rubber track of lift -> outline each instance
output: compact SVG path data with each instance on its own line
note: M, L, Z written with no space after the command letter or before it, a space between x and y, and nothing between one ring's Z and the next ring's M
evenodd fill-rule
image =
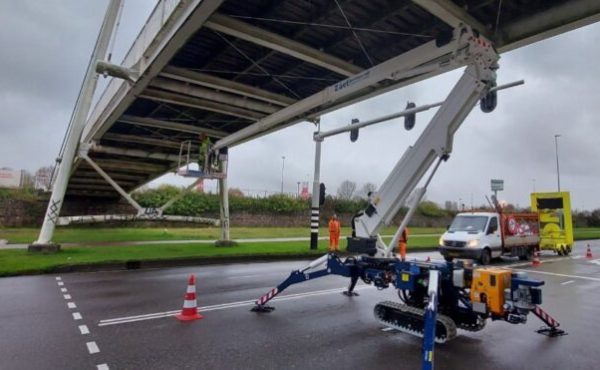
M486 325L486 320L480 319L478 319L476 324L469 324L461 323L457 324L458 328L462 330L473 332L476 332L482 330Z
M424 318L425 310L418 308L405 305L390 301L384 301L377 304L374 309L375 318L381 323L396 330L419 337L423 337L424 325ZM439 333L439 330L436 330L436 343L445 343L455 338L457 334L457 327L455 323L449 316L437 313L436 325L442 325L445 329L447 333ZM382 309L387 310L388 313L392 312L397 319L393 321L386 320L379 315ZM417 329L410 326L410 322L421 321ZM403 320L406 322L403 326L398 325L398 319Z

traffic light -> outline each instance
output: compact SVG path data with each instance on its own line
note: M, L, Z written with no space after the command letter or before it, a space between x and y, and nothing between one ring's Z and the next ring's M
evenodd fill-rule
M416 113L412 113L405 116L404 125L406 130L411 130L414 126L416 122ZM416 107L416 104L413 102L408 102L406 106L405 110L411 109Z
M351 142L356 142L359 136L359 130L357 127L356 129L352 129L350 132L350 138ZM351 124L351 125L359 123L359 120L357 119L352 119Z
M324 184L325 183L320 183L319 192L319 205L321 206L323 205L325 201L325 197L326 193L325 194L326 188Z

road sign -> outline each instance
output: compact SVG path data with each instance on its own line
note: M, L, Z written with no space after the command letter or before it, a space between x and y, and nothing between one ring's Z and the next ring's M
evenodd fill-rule
M500 179L491 179L491 190L494 191L502 191L503 189L504 181Z

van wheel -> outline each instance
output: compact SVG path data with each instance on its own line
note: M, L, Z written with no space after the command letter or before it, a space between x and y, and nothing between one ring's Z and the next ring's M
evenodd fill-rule
M489 249L487 248L481 252L480 260L479 258L479 260L482 265L489 265L491 261L491 253Z
M528 261L532 259L533 254L533 250L530 248L528 248L525 253L524 255L520 255L519 258L519 260L524 261Z

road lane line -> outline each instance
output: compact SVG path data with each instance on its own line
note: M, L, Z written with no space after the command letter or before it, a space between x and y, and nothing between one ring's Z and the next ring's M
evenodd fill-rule
M122 324L141 321L163 318L176 315L182 310L174 310L172 311L160 312L156 313L110 319L101 320L97 326L105 326ZM277 297L272 300L273 302L278 301L284 301L314 296L345 291L348 288L337 288L333 289L330 289L318 291L293 294ZM199 307L198 310L201 312L205 312L247 306L255 304L256 299L241 301L215 305ZM371 288L371 286L363 286L355 288L355 291Z
M573 280L568 280L570 281L566 281L562 283L560 284L562 285L566 285L576 282Z
M540 260L540 263L547 263L558 262L575 258L576 257L572 257L568 256L569 257L560 257ZM515 263L506 265L500 265L497 267L501 267L510 268L515 267L530 266L532 262L517 262L519 263Z
M589 277L585 276L573 275L564 274L549 272L544 271L534 270L515 269L515 271L521 271L536 274L548 275L553 276L565 277L573 279L578 279L594 281L600 281L600 278Z
M382 328L381 331L386 332L392 331L396 329L395 328L389 327L384 327L386 328Z
M59 277L54 278L58 281L63 280L61 279L63 278Z
M64 287L60 289L62 293L67 293L68 292L67 288L64 288Z
M72 315L74 320L80 320L82 319L82 315L78 312L74 312Z
M86 335L90 333L89 329L88 329L87 325L79 325L78 327L82 335Z
M92 354L99 353L100 351L98 346L97 346L96 342L92 341L93 342L87 342L86 345L90 354Z
M69 309L73 309L77 307L75 303L73 302L67 302L67 306Z
M153 318L153 316L162 317L175 315L181 311L180 309L170 311L147 314L124 317L112 319L101 320L100 323L105 323L132 319L147 318L145 317ZM254 304L256 302L256 298L251 300L247 300L207 306L200 307L199 310L212 310L224 308L228 308L233 305L237 306L242 305ZM336 288L334 289L330 289L312 292L302 293L289 294L284 296L276 297L273 301L285 300L287 297L292 298L300 296L307 296L307 294L313 295L316 294L323 294L340 291L342 288ZM365 287L360 287L354 290L357 290Z
M276 275L281 276L281 274L277 273L272 273L270 274L252 274L248 275L230 276L226 278L229 279L241 279L257 277L274 276Z
M64 286L64 282L60 281L56 283L58 284L56 285L60 286Z
M70 294L64 294L63 296L65 300L70 300L72 298Z
M108 365L104 363L105 364L101 364L97 365L97 370L109 370L109 369Z

